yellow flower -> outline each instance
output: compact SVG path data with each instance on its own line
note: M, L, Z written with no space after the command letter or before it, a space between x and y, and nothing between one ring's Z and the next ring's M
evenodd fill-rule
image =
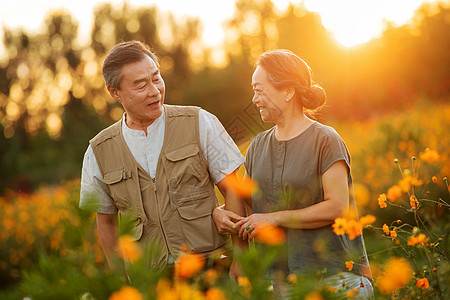
M198 254L183 254L177 259L174 270L176 276L177 276L181 278L189 278L193 276L201 270L205 262L205 258Z
M386 208L387 206L386 200L387 200L386 194L383 193L379 195L378 200L378 204L380 207L381 208Z
M395 230L393 230L390 232L390 236L394 239L398 238L397 237L397 234Z
M350 271L353 269L354 262L352 261L346 261L345 264L347 269Z
M206 300L225 300L227 299L224 294L220 289L216 288L211 288L207 290L205 296L206 294Z
M304 299L307 300L323 300L323 298L321 294L315 291L308 293L305 297Z
M113 293L109 298L109 300L142 300L143 298L139 291L134 288L130 286L124 286L118 291Z
M426 148L424 152L421 154L420 155L420 159L428 163L432 163L438 161L440 157L440 156L437 151Z
M266 223L267 224L262 224L257 227L256 230L256 235L259 241L269 245L279 245L283 243L285 239L285 232L280 228L276 226Z
M347 222L345 218L337 218L334 220L334 224L332 225L333 231L334 231L336 235L341 235L345 234L347 226Z
M410 265L406 259L402 258L392 257L387 263L385 268L385 272L378 276L376 283L380 291L384 294L390 294L397 289L402 287L406 285L410 281L412 277L413 271Z
M389 235L390 231L388 226L385 224L384 224L382 228L383 232L387 235Z
M386 195L387 199L392 200L390 201L395 201L397 199L401 197L402 193L402 189L398 185L394 185L388 189L388 191Z
M142 252L137 243L130 235L124 235L120 237L119 236L118 245L118 250L119 254L122 258L127 260L131 262L135 262L136 261L141 257L142 253Z
M248 197L250 196L257 191L258 187L257 183L247 176L243 177L238 174L232 174L226 177L225 176L224 182L225 186L231 190L236 194L242 197Z
M412 246L416 246L414 245L426 243L429 239L423 234L419 234L417 237L413 236L411 236L408 240L407 245Z
M360 223L355 220L349 220L347 223L346 233L347 233L350 239L351 240L355 239L357 236L361 235L363 227L361 223Z
M432 181L433 183L437 183L437 177L436 176L432 176Z
M429 287L429 282L427 278L421 278L423 279L418 279L416 283L416 286L419 288L424 289L428 289Z
M368 214L366 215L361 217L360 220L361 225L364 226L369 225L375 222L376 221L376 217L372 215Z

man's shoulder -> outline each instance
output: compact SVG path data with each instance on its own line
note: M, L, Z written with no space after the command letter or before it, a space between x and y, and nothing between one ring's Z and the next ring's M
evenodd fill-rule
M96 136L91 139L89 143L90 143L91 147L94 147L103 142L111 138L120 134L122 120L120 120L106 128L99 132Z
M167 117L188 116L198 116L198 114L201 108L197 106L193 106L175 105L164 104L164 110Z

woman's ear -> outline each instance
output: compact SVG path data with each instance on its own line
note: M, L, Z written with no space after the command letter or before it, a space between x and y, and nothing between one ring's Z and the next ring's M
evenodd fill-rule
M286 98L285 96L286 99L290 99L290 100L294 98L295 94L295 89L291 87L289 87L285 89L285 94Z

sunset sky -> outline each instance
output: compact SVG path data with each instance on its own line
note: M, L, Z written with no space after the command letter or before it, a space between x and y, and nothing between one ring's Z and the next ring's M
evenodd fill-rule
M307 9L317 12L321 15L325 27L332 32L337 40L345 46L352 46L368 41L373 37L379 35L382 30L386 20L398 25L405 24L413 15L415 10L424 2L437 2L435 0L305 0L272 0L280 11L285 9L290 2L298 4L303 1ZM3 3L0 13L0 33L2 37L2 25L11 28L24 28L33 32L37 32L42 28L45 15L50 11L63 8L69 11L79 23L79 38L82 44L87 40L92 23L93 15L93 9L100 3L109 2L120 7L124 0L111 0L107 1L93 0L42 0L38 1L32 0L16 0ZM234 0L220 1L196 0L185 1L177 0L126 0L130 4L134 6L150 6L157 5L160 10L164 12L172 11L176 17L181 18L186 15L199 17L204 25L203 32L203 40L205 44L212 47L220 44L224 36L222 26L224 21L232 17L234 10ZM3 49L0 45L0 55Z

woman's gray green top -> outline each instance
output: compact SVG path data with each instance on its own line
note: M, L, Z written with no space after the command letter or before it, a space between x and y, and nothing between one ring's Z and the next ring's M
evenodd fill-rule
M263 213L284 210L291 210L304 208L315 204L324 201L324 195L322 181L322 176L332 164L340 160L345 161L349 171L348 181L350 194L349 201L350 208L356 211L355 200L353 196L352 179L350 168L350 156L344 141L333 128L314 122L311 126L294 138L284 141L278 141L275 136L275 127L257 135L251 143L247 152L245 164L246 170L250 177L258 182L260 192L252 197L253 213ZM354 261L353 272L371 278L367 257L362 235L352 240L346 235L337 235L333 232L331 224L324 227L306 230L285 228L287 239L287 257L281 258L276 268L288 273L326 271L327 276L343 271L347 271L345 261Z

